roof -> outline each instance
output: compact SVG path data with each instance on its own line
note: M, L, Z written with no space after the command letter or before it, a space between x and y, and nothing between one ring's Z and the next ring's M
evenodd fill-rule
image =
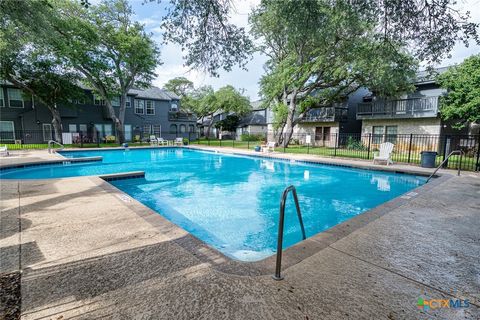
M435 83L436 79L437 76L447 71L451 66L445 66L447 67L442 67L431 69L422 70L417 72L415 82L415 84L420 84Z
M238 127L244 127L250 125L267 125L266 113L265 109L259 109L251 112L241 118L239 122Z
M154 86L152 86L146 89L139 89L137 88L129 90L128 95L132 95L138 98L150 99L171 101L172 100L180 100L180 97L174 93ZM92 89L81 82L78 82L77 84L81 89L92 91ZM11 82L7 80L0 80L0 84L14 86Z
M129 95L133 95L139 98L151 99L162 100L169 100L167 101L176 100L180 100L180 97L172 92L152 86L151 87L141 90L143 89L131 89L128 93Z

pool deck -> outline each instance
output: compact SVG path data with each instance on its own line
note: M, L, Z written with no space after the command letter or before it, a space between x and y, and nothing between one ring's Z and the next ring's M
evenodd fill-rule
M480 319L480 173L465 172L458 178L454 171L442 170L443 176L415 190L415 194L396 199L303 242L294 250L285 250L284 281L274 281L268 273L272 261L261 264L235 263L129 197L98 177L79 177L63 179L18 181L5 179L1 183L0 257L0 319L93 319L97 318L120 319ZM20 151L0 160L1 165L28 163L59 159L58 155L41 151ZM442 308L426 311L416 308L419 297L427 299L469 299L469 308ZM371 162L272 153L271 157L323 162L372 168ZM404 171L427 174L433 170L404 165L392 165L387 170ZM208 148L225 152L250 153L239 149Z

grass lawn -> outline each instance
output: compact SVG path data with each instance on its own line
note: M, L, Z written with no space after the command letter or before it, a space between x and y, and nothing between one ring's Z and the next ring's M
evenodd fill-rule
M369 152L366 150L357 150L341 148L315 147L314 148L300 145L291 145L287 148L277 147L275 151L280 152L302 154L309 154L334 157L356 158L357 159L373 160L374 151ZM221 147L230 147L248 149L246 148L253 149L255 146L264 144L263 141L257 141L249 142L233 140L201 140L193 141L190 143L194 144ZM397 153L393 152L392 158L394 162L420 164L420 154L415 152L410 153L410 160L408 153ZM475 170L476 158L474 157L462 157L462 169L467 170ZM454 155L450 157L447 168L456 169L460 160L460 155ZM436 165L439 165L443 161L443 156L437 156L436 161Z

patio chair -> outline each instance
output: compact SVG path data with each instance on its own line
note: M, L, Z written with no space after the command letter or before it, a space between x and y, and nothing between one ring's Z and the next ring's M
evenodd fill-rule
M0 149L0 156L8 156L9 154L7 145L3 145L5 146L1 146Z
M149 141L151 146L158 146L158 141L155 135L150 135Z
M374 165L376 161L385 161L387 166L394 163L391 159L391 155L393 151L394 146L395 145L389 142L385 142L380 145L379 151L374 153L374 157L373 161Z
M163 146L164 145L168 145L168 141L161 137L159 138L157 138L157 142L158 144Z
M274 150L275 148L275 142L267 142L267 144L262 146L262 152L272 152L276 150Z
M175 145L179 146L183 145L183 138L179 137L177 137L174 142Z

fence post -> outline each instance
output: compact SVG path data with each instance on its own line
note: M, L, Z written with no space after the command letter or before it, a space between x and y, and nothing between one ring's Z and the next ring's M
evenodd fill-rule
M232 141L232 145L234 149L235 147L235 142L236 136L234 134Z
M450 140L450 138L447 134L445 137L443 148L443 157L442 161L446 159L447 155L447 152L449 152ZM444 163L443 168L448 168L448 160Z
M283 143L283 152L286 153L286 134L284 134Z
M339 133L335 133L334 151L334 157L336 157L337 153L337 147L339 135Z
M368 147L367 158L368 160L370 157L371 144L372 138L372 133L369 133Z
M99 133L97 130L96 134L97 142L97 147L100 147L100 144Z
M477 152L477 157L476 162L475 171L479 171L480 169L480 135L477 136L478 141Z
M84 133L80 132L80 147L83 148L83 134Z
M249 145L250 139L249 137L247 140L247 149L249 150L250 149Z
M412 139L413 135L411 132L410 137L409 145L408 158L407 163L410 163L411 159L411 155L412 143Z

